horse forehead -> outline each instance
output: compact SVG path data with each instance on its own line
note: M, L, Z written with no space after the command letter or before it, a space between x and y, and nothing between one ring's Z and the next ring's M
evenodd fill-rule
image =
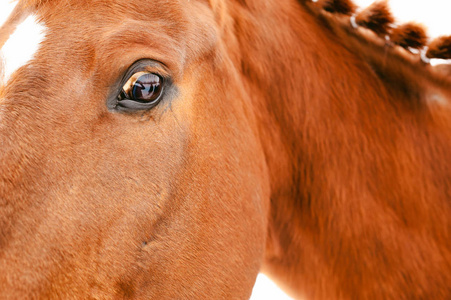
M199 1L191 1L187 0L183 1L174 0L170 1L160 0L145 1L139 0L86 0L82 1L76 0L47 0L39 3L43 3L34 8L44 19L51 20L55 20L59 23L71 23L90 22L95 21L95 26L100 26L106 22L117 22L126 19L131 19L143 21L149 21L163 20L179 25L187 16L193 14L192 7L200 3Z
M40 23L35 15L30 15L17 27L0 50L0 58L2 61L3 69L0 73L1 76L0 81L1 84L7 84L11 76L15 71L29 62L33 59L41 44L45 37L46 27L41 21Z
M106 1L92 0L90 1L75 1L68 10L66 6L51 5L46 9L42 9L41 17L52 33L51 42L60 46L63 42L73 44L80 52L80 45L89 43L96 48L109 49L104 45L111 41L116 41L116 47L122 47L124 52L133 51L133 48L126 48L131 42L146 43L151 47L161 44L172 44L171 47L206 48L211 47L216 42L217 38L215 19L207 3L200 1L164 1L118 0ZM200 53L199 49L192 49L192 52ZM53 0L56 4L59 0ZM121 34L125 38L121 40ZM181 48L176 50L182 52Z
M216 38L215 30L210 28L210 32L205 33L205 27L214 27L211 21L214 19L208 10L208 5L202 2L194 1L188 1L183 5L178 1L152 1L122 0L102 1L98 0L86 1L69 1L49 0L40 2L41 6L36 8L34 12L38 17L32 16L18 28L10 40L13 47L7 47L7 53L6 73L9 75L35 57L43 55L47 57L53 57L51 64L57 66L57 56L65 52L71 52L69 56L89 57L90 64L100 57L95 55L96 49L100 52L100 56L106 56L108 49L122 47L124 52L134 52L132 48L126 48L127 44L140 39L143 44L154 38L154 43L147 43L155 49L157 44L171 48L165 53L169 56L172 49L173 57L182 60L186 54L182 48L184 43L189 43L188 48L193 53L200 53L199 48L207 48L211 46ZM19 62L18 48L27 54ZM41 58L36 63L41 64L46 62L46 58ZM13 44L13 40L20 40L19 45ZM203 29L196 28L196 24L202 24ZM126 35L129 39L121 38L121 34ZM112 45L111 40L116 40L116 46ZM22 26L26 33L25 37L22 32ZM43 51L36 53L38 49Z

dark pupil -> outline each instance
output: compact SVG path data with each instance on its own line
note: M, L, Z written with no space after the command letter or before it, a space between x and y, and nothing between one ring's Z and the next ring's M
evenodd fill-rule
M145 74L140 76L136 81L132 87L131 94L131 99L146 102L150 102L155 100L159 97L162 88L161 79L158 75L149 73L150 74Z

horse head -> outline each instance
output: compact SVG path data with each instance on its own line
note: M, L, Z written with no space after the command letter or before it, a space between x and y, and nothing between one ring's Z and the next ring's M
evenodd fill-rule
M140 0L22 0L0 31L0 46L25 16L33 13L44 28L44 38L33 58L9 77L0 89L0 298L68 298L241 299L249 297L258 271L265 271L293 296L320 299L450 299L451 273L450 217L451 179L451 85L449 66L431 67L429 58L451 58L450 37L444 37L430 42L423 28L417 24L396 25L385 1L360 11L350 0L291 1L213 0L144 1Z
M142 298L213 298L219 290L224 298L248 296L260 266L264 247L268 191L264 158L245 85L233 67L233 54L226 51L210 7L201 1L143 1L43 1L22 4L35 13L45 27L45 38L32 61L17 71L2 89L0 137L0 193L1 197L0 228L0 279L3 295L20 298L41 296L48 297L91 296L103 298L111 294Z

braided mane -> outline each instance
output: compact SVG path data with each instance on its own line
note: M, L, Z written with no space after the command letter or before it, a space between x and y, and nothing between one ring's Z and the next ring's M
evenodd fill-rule
M361 45L357 45L357 40L361 43L372 49L379 49L381 54L385 57L389 54L402 61L407 64L425 69L433 77L442 77L442 75L449 72L442 72L447 66L436 68L430 66L430 59L451 59L451 36L441 36L434 39L430 39L427 34L426 29L420 24L414 22L410 22L403 24L396 24L396 19L392 14L387 0L382 0L376 1L366 8L361 9L350 0L328 0L308 1L303 2L310 10L315 15L324 21L339 37L352 36L354 40L349 46L364 50ZM372 55L363 50L360 55Z

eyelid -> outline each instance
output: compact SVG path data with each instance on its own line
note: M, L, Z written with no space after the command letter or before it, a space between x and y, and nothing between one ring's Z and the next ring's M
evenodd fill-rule
M162 77L167 79L172 78L171 73L167 67L163 63L149 59L141 59L132 64L132 65L125 74L122 81L123 85L135 74L139 72L150 73L154 73Z

